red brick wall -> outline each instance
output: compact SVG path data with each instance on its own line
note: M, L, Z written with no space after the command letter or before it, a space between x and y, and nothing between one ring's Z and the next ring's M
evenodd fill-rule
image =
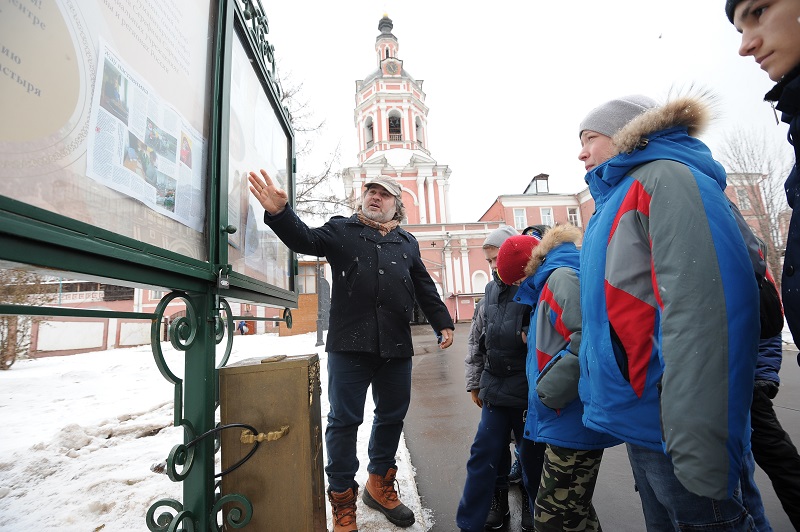
M289 336L313 332L317 330L317 294L300 294L298 300L298 308L292 310L292 328L290 329L281 321L279 325L279 336Z

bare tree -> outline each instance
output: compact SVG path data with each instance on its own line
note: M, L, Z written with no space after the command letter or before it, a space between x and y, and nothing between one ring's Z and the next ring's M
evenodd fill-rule
M295 135L295 153L298 171L296 176L295 207L299 214L323 220L334 214L350 208L345 197L340 168L340 144L336 146L324 161L315 168L308 169L314 159L315 143L323 133L326 121L317 119L313 109L303 94L303 84L294 82L289 74L279 76L282 88L281 104L289 110Z
M51 298L52 287L47 286L45 282L46 278L34 272L18 269L0 269L0 300L3 304L37 306L48 303ZM31 327L39 318L27 316L7 315L0 315L0 370L9 370L19 356L24 356L28 352L30 345L30 335Z
M779 285L782 257L785 247L784 213L788 210L783 184L792 164L791 155L786 148L786 143L771 143L765 133L748 132L739 130L726 136L725 141L718 153L720 160L732 174L730 184L737 187L739 194L745 191L747 195L734 200L742 211L749 225L766 242L768 251L767 262ZM749 201L750 210L743 208L742 200Z

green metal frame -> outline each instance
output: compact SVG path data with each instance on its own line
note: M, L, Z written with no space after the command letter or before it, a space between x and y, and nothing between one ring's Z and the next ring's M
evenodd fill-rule
M227 165L229 136L231 56L234 39L241 39L250 54L256 72L289 141L286 155L289 168L290 201L294 204L295 177L294 135L288 110L280 105L281 90L275 79L273 47L267 42L268 24L260 0L215 0L217 4L209 150L206 235L209 261L188 257L0 195L0 267L13 263L51 275L66 271L78 278L134 287L172 290L159 303L155 313L117 312L65 308L0 305L0 314L138 319L151 321L151 341L155 363L164 378L174 386L174 425L184 427L184 442L175 446L167 458L167 474L174 482L183 482L183 502L165 498L153 503L145 518L149 531L205 531L245 527L256 510L243 495L217 493L214 457L219 445L219 438L205 438L215 430L214 414L218 405L218 369L226 364L232 348L235 319L284 321L291 328L291 307L297 307L296 256L290 253L291 290L286 290L232 271L228 261ZM186 315L171 322L169 336L173 347L185 353L183 381L166 364L160 345L160 327L169 302L180 298L186 305ZM234 316L225 298L285 307L282 319ZM218 273L228 274L229 289L219 288ZM224 352L217 366L217 346L225 341Z

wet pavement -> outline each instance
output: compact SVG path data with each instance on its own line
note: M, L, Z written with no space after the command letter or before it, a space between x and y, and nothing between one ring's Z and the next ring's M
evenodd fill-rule
M404 434L416 473L416 479L423 506L432 511L434 521L433 532L456 532L455 514L465 481L465 468L470 448L480 417L480 409L473 404L465 388L464 367L469 323L461 323L457 325L455 344L445 351L439 350L430 326L412 326L415 349L411 406L406 418ZM645 530L639 499L634 490L632 477L624 446L618 446L605 451L594 498L594 504L604 530L618 532L640 532ZM784 353L780 392L774 402L779 419L796 445L800 443L800 371L796 360L797 352ZM757 467L756 481L761 491L767 515L775 532L786 532L794 530L781 507L767 476ZM512 489L512 517L508 532L519 532L519 493Z

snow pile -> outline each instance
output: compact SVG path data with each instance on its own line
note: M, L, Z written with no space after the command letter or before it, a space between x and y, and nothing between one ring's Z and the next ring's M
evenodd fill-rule
M160 375L148 346L77 355L17 361L11 370L0 372L0 457L0 531L57 530L66 532L147 530L145 516L153 502L167 497L182 501L182 483L172 483L166 475L154 473L150 468L164 461L173 447L183 442L183 428L173 426L173 386ZM281 338L274 334L236 337L229 363L256 356L275 354L297 355L318 352L320 359L322 390L321 402L323 425L328 411L326 357L323 347L315 347L316 332L304 335ZM431 529L431 512L421 507L407 448L401 439L398 455L398 482L403 501L416 513L417 524L404 530L419 532ZM364 423L359 432L358 454L361 465L356 481L362 486L366 483L367 447L374 405L368 392ZM358 503L359 530L364 532L398 530L377 512ZM162 344L165 359L173 373L182 378L183 356L168 344Z

